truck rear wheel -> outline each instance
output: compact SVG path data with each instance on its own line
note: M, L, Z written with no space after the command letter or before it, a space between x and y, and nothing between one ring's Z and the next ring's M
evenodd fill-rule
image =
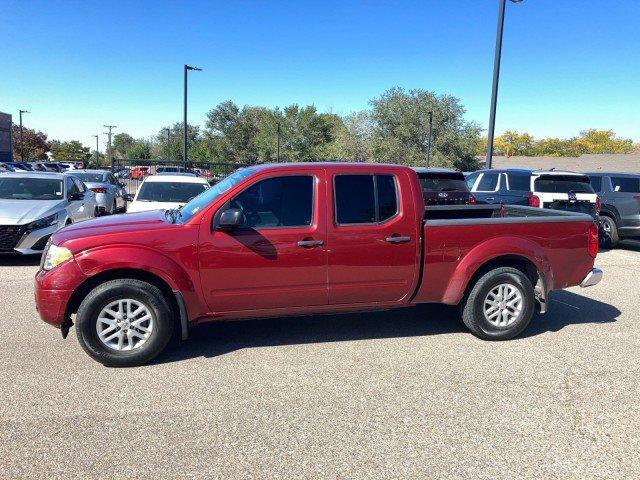
M166 346L170 339L173 331L173 312L160 290L149 283L133 279L117 279L103 283L92 290L85 298L78 309L76 321L76 331L80 344L87 354L105 366L120 367L138 366L147 363L157 356Z
M509 267L502 267L489 271L479 278L469 293L465 296L461 305L463 321L472 333L483 339L490 340L507 340L515 337L523 331L529 323L535 310L535 300L534 289L528 277L520 270Z

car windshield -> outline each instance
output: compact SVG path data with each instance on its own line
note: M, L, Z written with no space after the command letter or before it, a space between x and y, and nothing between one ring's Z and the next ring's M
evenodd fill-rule
M200 183L172 182L145 182L141 187L136 199L136 201L149 202L161 202L186 203L201 193L206 189L208 185Z
M180 211L180 220L186 222L207 205L224 193L255 172L255 168L243 168L236 171L190 201Z
M429 173L427 174L418 174L421 186L424 191L434 192L453 191L469 191L463 175L460 173Z
M535 191L543 193L567 193L571 192L578 193L595 193L588 178L589 177L574 175L541 175L535 182Z
M86 183L106 183L103 173L89 173L87 172L83 173L73 172L73 175L81 180Z
M54 179L19 178L11 177L0 177L0 199L29 200L59 200L63 198L63 187L62 180Z

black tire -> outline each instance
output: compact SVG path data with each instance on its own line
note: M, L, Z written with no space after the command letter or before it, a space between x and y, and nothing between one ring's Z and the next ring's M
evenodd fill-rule
M601 224L601 229L603 233L601 240L601 246L608 248L612 248L616 247L619 242L619 236L617 226L615 220L611 217L602 215L600 218Z
M156 287L146 282L133 279L117 279L103 283L92 290L82 302L78 310L76 320L76 331L80 344L87 354L105 366L116 367L128 367L146 364L158 355L166 346L172 336L174 320L174 313L161 291ZM99 339L96 327L98 316L107 305L115 300L129 298L140 302L146 306L153 316L154 323L152 332L146 341L138 347L131 350L116 350L107 346Z
M535 310L535 300L534 289L528 277L520 270L509 267L501 267L490 271L480 277L461 303L461 311L463 322L472 333L480 338L487 340L507 340L516 337L527 327ZM484 310L485 299L489 293L500 284L507 284L518 289L522 297L522 308L517 318L507 326L496 326L485 317Z

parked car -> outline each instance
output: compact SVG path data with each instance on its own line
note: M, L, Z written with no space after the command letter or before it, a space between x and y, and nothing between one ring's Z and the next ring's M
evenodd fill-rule
M12 168L12 171L21 172L26 172L33 171L33 168L28 163L24 162L5 162L5 166L6 165Z
M208 182L202 178L187 174L177 175L165 175L161 174L147 177L140 186L128 207L128 212L136 212L160 209L171 209L178 208L184 205L193 198L209 188Z
M11 166L5 163L0 162L0 172L11 172L15 171Z
M33 171L51 172L60 173L61 169L57 164L50 162L31 162L31 164Z
M451 169L443 168L422 168L418 167L413 169L417 172L426 205L453 205L476 204L476 199L470 192L465 180L463 173Z
M131 177L131 169L124 167L118 167L114 169L113 173L116 178L121 179L126 179Z
M621 238L640 237L640 174L622 173L593 172L585 174L589 177L592 186L601 199L600 219L601 223L601 238L603 245L615 247Z
M31 173L6 173L0 176L0 252L18 252L24 254L38 254L42 252L48 239L55 231L67 225L94 217L98 213L94 194L78 179L66 174L50 173Z
M205 321L396 308L423 303L441 303L460 306L464 323L475 335L488 340L512 339L526 328L536 309L546 312L548 292L576 285L589 286L599 282L603 272L593 267L598 248L597 227L590 216L578 213L493 205L425 206L417 173L406 166L338 163L292 164L242 168L177 210L144 212L103 218L65 228L53 236L36 279L36 305L42 319L68 333L74 313L78 340L88 355L108 366L129 366L147 363L165 348L176 324L186 339L189 325Z
M73 170L71 174L83 181L86 186L95 193L99 214L109 214L122 213L126 212L127 205L125 200L127 193L124 185L119 182L111 172L103 170Z
M490 169L477 171L466 176L466 182L478 203L516 205L527 205L535 207L581 212L586 213L596 218L601 203L590 184L589 178L583 174L572 172L551 170L545 171L537 171L526 169Z
M130 178L136 180L138 180L142 179L148 175L149 175L149 167L136 167L131 170Z

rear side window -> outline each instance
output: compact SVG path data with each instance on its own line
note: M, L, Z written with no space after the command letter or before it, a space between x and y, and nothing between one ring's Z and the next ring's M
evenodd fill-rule
M491 192L496 190L498 185L499 173L484 173L477 187L477 191L482 192Z
M595 192L601 192L602 190L602 177L591 176L593 177L589 177L591 184Z
M390 175L337 175L335 179L335 194L336 223L341 224L361 224L382 222L394 216L398 210L397 190L394 176Z
M626 193L640 193L640 178L626 177L611 177L613 191L617 192Z
M468 191L469 189L462 173L457 173L419 173L418 175L423 191L434 192L461 191Z
M508 191L530 191L531 186L530 185L531 176L529 174L515 173L507 173L508 181Z
M543 193L567 193L571 192L578 193L594 193L588 177L575 175L541 175L535 182L535 191Z
M231 208L237 208L242 210L245 216L245 227L255 229L281 227L298 227L310 225L312 220L313 202L313 177L309 175L303 176L287 176L270 178L259 182L253 185L233 199L230 203Z

